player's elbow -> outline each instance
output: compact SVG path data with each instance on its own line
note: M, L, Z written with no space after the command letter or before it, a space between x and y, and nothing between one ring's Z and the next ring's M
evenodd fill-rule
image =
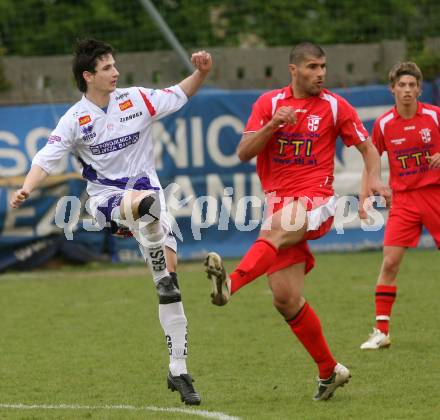
M239 144L236 150L236 153L238 157L241 162L247 162L251 160L254 156L241 144Z
M243 162L247 162L253 158L249 156L249 155L244 152L240 150L237 150L237 155L240 161Z

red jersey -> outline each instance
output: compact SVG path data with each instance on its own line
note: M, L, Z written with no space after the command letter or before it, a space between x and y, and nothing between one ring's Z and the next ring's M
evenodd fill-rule
M429 169L429 157L440 151L440 130L439 126L440 116L440 108L435 106L419 102L415 116L410 119L404 119L398 113L395 106L376 120L373 129L373 141L381 155L385 150L388 156L390 171L390 186L395 191L411 190L430 185L440 185L440 169Z
M265 193L276 191L278 195L297 197L305 196L312 197L325 197L333 194L334 164L334 159L336 148L336 139L340 135L347 146L360 144L368 138L368 134L353 107L341 97L324 89L317 96L301 99L294 98L291 85L284 88L268 92L259 97L253 106L252 112L247 123L244 133L257 132L270 121L278 108L285 106L294 107L298 122L294 125L283 124L274 134L265 147L257 156L257 171Z

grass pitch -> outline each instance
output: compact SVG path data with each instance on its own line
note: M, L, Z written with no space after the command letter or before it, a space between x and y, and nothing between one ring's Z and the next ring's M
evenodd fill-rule
M316 370L313 362L272 306L266 279L260 278L237 293L225 308L212 307L209 299L210 287L202 271L202 264L180 264L179 277L189 326L190 352L188 364L202 398L202 405L196 409L249 419L432 419L439 416L438 378L440 369L440 337L439 332L440 259L437 251L413 251L406 256L399 276L398 298L393 310L391 329L392 345L390 349L373 352L361 352L359 348L374 324L373 290L381 261L381 253L337 254L317 255L317 265L306 281L305 295L320 317L329 344L337 359L351 369L353 377L347 386L337 391L334 398L327 402L312 402L312 396L316 389ZM124 409L100 409L95 407L127 405L137 407L184 408L176 394L166 390L167 350L157 315L157 297L146 267L93 266L0 275L0 419L75 419L79 418L114 419L154 418L163 419L197 418L189 412L128 411ZM5 404L49 405L55 408L5 408ZM72 406L61 410L60 404Z

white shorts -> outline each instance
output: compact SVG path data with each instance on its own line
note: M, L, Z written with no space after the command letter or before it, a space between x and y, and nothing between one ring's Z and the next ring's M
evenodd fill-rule
M120 218L119 215L119 207L125 192L125 191L116 192L111 190L99 195L91 197L88 202L87 210L96 221L99 227L102 228L109 227L111 221L118 223ZM161 224L166 236L165 242L165 246L177 253L177 242L173 233L169 215L167 209L163 190L159 190L159 194L161 207L160 220ZM126 226L123 222L122 226Z

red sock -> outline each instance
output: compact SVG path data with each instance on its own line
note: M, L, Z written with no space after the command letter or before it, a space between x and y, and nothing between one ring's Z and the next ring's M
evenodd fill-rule
M236 269L230 274L231 284L231 295L248 283L265 273L266 273L272 263L275 259L278 252L276 248L271 242L264 239L257 239L242 259Z
M323 334L319 318L307 302L295 316L293 319L287 321L291 329L317 364L319 369L319 377L322 379L326 379L331 376L337 363L333 357L327 344Z
M397 286L377 285L375 293L376 313L376 328L385 334L389 334L389 324L392 307L396 298Z

